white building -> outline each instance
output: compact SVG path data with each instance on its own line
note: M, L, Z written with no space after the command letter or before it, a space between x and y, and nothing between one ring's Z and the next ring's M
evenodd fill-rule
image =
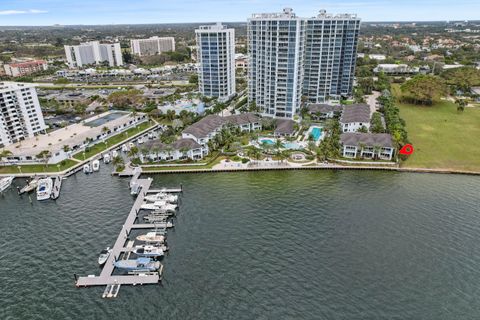
M357 132L360 128L364 127L368 130L370 126L371 113L370 106L366 104L354 104L344 106L342 114L339 122L342 128L342 132Z
M305 23L304 19L298 17L288 8L279 13L271 13L253 14L249 20L247 29L248 37L248 101L249 105L255 104L264 116L287 118L292 118L300 106L303 74L304 44L304 35L303 31Z
M162 52L175 51L175 39L172 37L159 37L155 36L147 39L134 39L130 40L131 44L131 53L140 56L146 56L158 54L161 54Z
M2 148L11 144L30 138L39 133L44 131L46 127L36 91L33 85L29 84L9 82L0 82L0 147Z
M395 148L390 134L381 133L377 134L371 133L342 133L340 139L342 146L341 148L342 156L346 158L358 158L356 157L371 159L392 160L395 153Z
M28 61L6 64L4 66L5 74L14 77L19 77L46 70L48 69L48 65L46 61L42 60L31 60L33 61Z
M84 65L99 64L107 61L110 67L123 65L122 51L121 50L120 43L106 44L101 44L97 41L90 41L92 42L81 43L80 45L70 46L64 46L67 60L70 68L83 67Z
M228 28L220 23L214 25L202 26L195 30L197 46L197 61L199 64L198 78L199 86L199 91L204 95L210 97L217 97L223 101L227 100L235 94L235 34L234 29Z

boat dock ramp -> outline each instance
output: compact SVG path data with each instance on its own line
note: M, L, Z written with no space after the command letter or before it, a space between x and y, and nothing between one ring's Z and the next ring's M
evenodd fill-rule
M136 185L140 187L136 199L121 229L110 254L102 270L99 275L91 275L78 277L75 275L76 287L102 286L106 286L105 290L102 296L104 298L113 298L117 296L121 285L134 285L157 284L161 281L163 272L163 264L156 272L139 272L131 271L126 274L119 275L113 274L115 269L115 262L121 260L128 260L134 248L135 238L129 237L133 230L142 229L142 230L151 229L151 231L159 231L158 225L145 223L135 223L139 215L145 196L149 193L152 182L152 178L140 179L141 170L134 173L130 182L130 186ZM172 188L173 192L181 192L183 188ZM159 230L166 233L165 229Z

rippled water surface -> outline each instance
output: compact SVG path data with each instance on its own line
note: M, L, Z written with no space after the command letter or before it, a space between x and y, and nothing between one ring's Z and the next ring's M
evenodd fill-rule
M96 262L99 250L113 244L133 202L128 189L128 180L110 176L110 169L103 166L100 173L88 176L78 174L65 180L60 200L30 203L26 195L20 198L12 187L0 200L0 319L150 319L252 319L479 319L480 312L480 178L467 176L356 172L305 171L154 176L154 186L176 186L182 183L185 189L175 229L167 234L171 253L163 260L165 270L163 284L138 287L121 286L118 299L106 300L101 298L104 287L79 289L74 286L74 274L85 275L99 272Z

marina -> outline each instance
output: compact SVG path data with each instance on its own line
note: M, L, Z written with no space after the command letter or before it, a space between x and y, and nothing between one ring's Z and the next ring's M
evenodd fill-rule
M164 244L160 247L150 245L133 247L135 241L130 239L130 235L133 230L150 230L146 235L137 237L135 240L140 241L139 238L145 240L147 244L164 243L166 235L166 228L173 228L173 223L167 219L172 215L152 215L142 218L152 223L135 223L139 218L139 214L142 208L145 204L145 197L149 191L152 182L152 178L140 179L141 170L136 170L129 184L130 188L138 188L137 197L125 221L113 247L108 250L108 255L102 250L102 260L106 257L102 271L98 276L92 275L78 277L75 274L76 286L78 287L101 286L105 285L106 287L102 297L107 298L112 298L117 297L121 285L134 285L155 284L161 282L163 271L163 265L159 262L144 257L163 256L164 249L168 248ZM171 188L173 189L162 188L162 192L167 193L172 190L177 193L183 191L182 188ZM114 273L116 269L127 270L128 274L118 275ZM130 259L130 253L134 252L139 257L136 259ZM150 255L144 254L144 248L149 248ZM151 248L157 248L159 251L155 251ZM159 204L158 210L163 207Z

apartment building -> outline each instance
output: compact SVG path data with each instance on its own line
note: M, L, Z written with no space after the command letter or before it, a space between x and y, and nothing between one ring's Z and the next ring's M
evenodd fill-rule
M0 149L9 145L26 139L46 130L46 127L35 88L32 84L9 82L0 82Z
M249 68L248 73L249 95L249 105L255 104L263 115L284 118L292 118L300 107L302 102L302 95L311 103L320 103L329 99L350 96L352 92L357 51L358 34L361 21L354 15L344 14L335 16L328 14L323 10L314 18L301 18L296 16L292 9L286 8L280 13L271 13L253 14L248 21L248 38Z
M147 39L134 39L130 40L131 44L131 53L140 56L148 56L152 55L161 54L162 52L175 51L175 39L172 37L159 37L155 36Z
M123 65L122 51L121 50L120 43L112 43L102 44L97 41L90 41L92 42L81 43L80 45L70 46L64 46L67 60L70 68L80 68L86 65L99 64L107 61L110 67L119 66Z
M204 95L210 97L217 97L221 101L226 101L236 93L235 84L235 34L234 29L228 28L220 23L213 25L201 26L195 30L197 46L197 61L199 64L198 74L199 86L199 91Z
M31 60L33 61L28 61L6 64L4 66L5 74L12 77L19 77L28 75L37 72L43 71L48 69L48 65L46 61L42 60Z

